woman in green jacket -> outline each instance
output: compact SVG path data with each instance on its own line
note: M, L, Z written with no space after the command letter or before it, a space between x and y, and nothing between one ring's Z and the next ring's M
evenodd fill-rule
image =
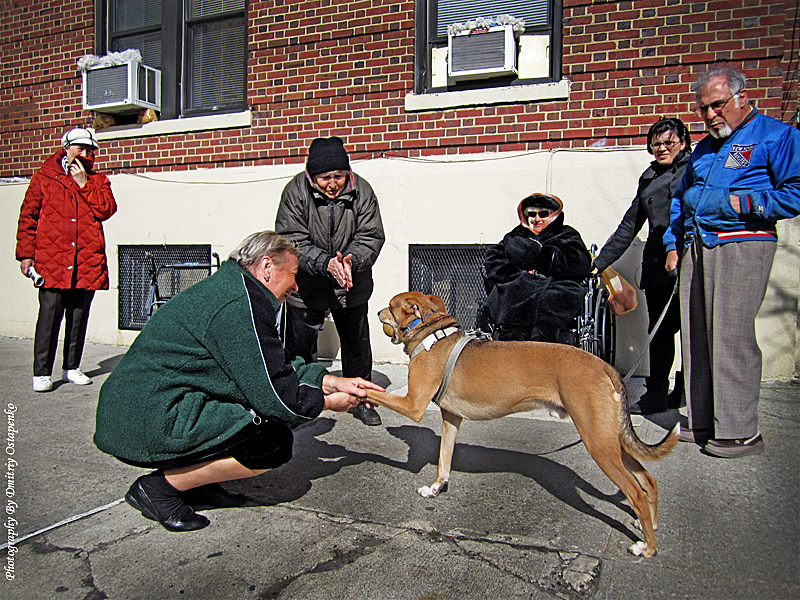
M100 390L94 439L98 448L131 465L157 469L137 479L124 496L129 504L170 531L189 531L207 526L209 519L195 512L189 504L199 493L219 491L218 482L255 476L290 460L293 436L289 425L313 420L324 409L343 411L354 407L366 394L366 388L382 389L363 379L331 376L320 364L309 364L285 352L276 327L278 308L296 290L297 252L289 241L273 232L259 232L246 238L214 274L173 298L155 313Z

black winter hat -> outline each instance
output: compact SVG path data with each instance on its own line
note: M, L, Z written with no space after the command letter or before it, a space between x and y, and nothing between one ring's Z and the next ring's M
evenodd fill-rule
M547 209L554 211L558 210L562 208L562 204L558 198L551 195L539 193L534 193L522 200L519 207L519 212L524 212L526 208L533 207Z
M349 158L344 148L344 141L340 138L335 136L328 138L315 138L310 145L307 163L307 172L311 177L323 173L340 170L350 170Z

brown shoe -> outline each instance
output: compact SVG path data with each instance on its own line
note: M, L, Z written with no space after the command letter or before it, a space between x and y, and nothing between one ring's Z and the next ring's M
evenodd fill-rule
M690 429L681 427L679 438L679 441L684 442L688 442L702 445L712 438L713 434L712 430L700 429Z
M763 453L765 448L762 438L760 433L749 438L735 439L710 439L704 448L705 453L713 456L725 458L736 458Z

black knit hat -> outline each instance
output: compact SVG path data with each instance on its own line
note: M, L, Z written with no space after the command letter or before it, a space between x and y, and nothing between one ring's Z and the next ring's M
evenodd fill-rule
M556 196L539 193L534 193L522 200L519 207L519 211L524 212L525 209L532 207L547 209L554 211L558 210L562 208L562 203Z
M349 158L344 148L344 143L342 139L336 136L328 138L315 138L310 145L307 163L307 172L312 177L318 174L341 170L350 170Z

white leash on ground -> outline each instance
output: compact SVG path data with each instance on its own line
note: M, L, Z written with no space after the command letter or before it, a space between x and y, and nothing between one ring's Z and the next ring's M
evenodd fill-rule
M642 360L646 351L665 317L667 312L671 305L676 293L678 281L676 277L670 298L650 333L641 353L635 363L626 375L622 378L622 382L626 384L638 367Z
M106 510L124 502L124 498L121 498L103 506L97 507L88 511L68 518L34 532L25 535L17 538L0 546L0 550L4 550L10 546L15 546L22 542L46 532L81 519Z

